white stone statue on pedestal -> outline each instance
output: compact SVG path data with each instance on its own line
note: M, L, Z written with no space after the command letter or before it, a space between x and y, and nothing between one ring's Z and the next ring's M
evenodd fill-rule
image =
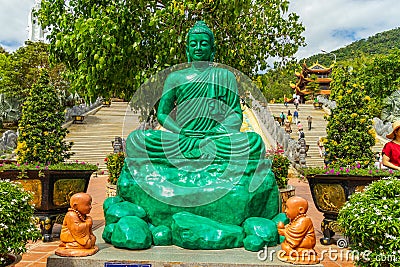
M35 0L35 3L29 14L28 27L28 40L36 42L38 41L42 41L42 43L45 39L44 34L44 32L38 21L38 17L33 14L40 9L41 5L41 0Z

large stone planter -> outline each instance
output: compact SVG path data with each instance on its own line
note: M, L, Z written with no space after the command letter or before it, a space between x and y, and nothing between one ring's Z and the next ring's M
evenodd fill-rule
M365 186L369 184L373 181L381 179L382 177L361 176L319 175L314 175L312 176L307 176L307 178L314 203L318 210L323 213L324 217L323 221L321 223L321 227L324 237L320 239L321 244L328 245L332 243L332 238L336 232L342 232L337 222L337 217L340 209L354 192L358 192L363 190Z
M285 212L286 207L286 203L289 198L293 196L295 196L295 187L291 185L289 185L285 188L281 189L279 189L280 195L280 212Z
M56 222L61 224L64 216L70 206L69 201L72 195L79 192L86 192L93 170L29 170L22 173L18 170L6 170L1 172L0 173L0 179L7 179L20 182L23 185L24 189L34 193L33 199L33 203L35 206L35 215L39 221L43 237L43 241L47 242L52 240L52 229L55 222Z
M6 267L12 267L19 263L21 261L22 257L21 255L7 254L6 257L11 261L12 261L11 263L5 266Z

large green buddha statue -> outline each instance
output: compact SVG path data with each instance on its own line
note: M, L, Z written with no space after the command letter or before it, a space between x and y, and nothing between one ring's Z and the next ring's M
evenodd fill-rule
M170 73L164 83L163 92L158 106L157 117L164 130L137 130L132 132L126 140L126 150L127 156L124 167L118 182L118 197L109 201L114 203L127 202L142 208L146 213L144 220L156 227L162 226L172 230L172 243L189 248L194 248L179 237L178 222L189 221L197 226L202 224L194 217L200 216L218 224L238 227L249 217L262 217L271 220L278 212L278 191L274 177L270 169L271 162L265 158L265 147L261 137L256 132L240 132L243 117L238 94L238 85L234 74L226 68L218 67L212 63L215 54L214 35L204 22L200 21L187 34L187 45L186 52L189 63L187 67ZM105 239L117 246L124 247L117 239L114 229L115 219L106 220L112 215L105 210L106 224L112 226L106 227ZM193 247L210 249L234 247L243 245L244 234L239 234L233 242Z

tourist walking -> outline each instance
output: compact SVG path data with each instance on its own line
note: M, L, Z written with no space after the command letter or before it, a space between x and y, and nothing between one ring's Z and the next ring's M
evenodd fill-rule
M292 121L293 117L290 111L291 110L288 110L287 119L288 120L291 125L292 123Z
M279 121L281 126L283 126L285 121L285 117L286 119L284 112L283 114L283 110L280 115L280 121Z
M323 138L321 137L319 137L317 143L318 148L321 159L324 155L324 151L325 153L324 149Z
M297 110L295 110L293 114L293 116L295 124L298 124L298 117L299 115Z
M293 103L294 103L296 111L298 108L299 102L298 98L295 98Z
M302 126L300 129L300 126L298 132L299 140L302 139L306 138L305 137L305 135Z
M287 119L285 122L284 128L286 133L291 134L292 132L291 125L289 121Z
M307 118L308 126L308 130L311 130L312 126L312 117L310 114Z

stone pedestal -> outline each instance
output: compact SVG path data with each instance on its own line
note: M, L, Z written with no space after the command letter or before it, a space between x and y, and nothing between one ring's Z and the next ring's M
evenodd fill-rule
M61 257L54 255L50 256L47 261L47 267L61 267L65 266L86 267L104 267L106 263L123 263L127 266L143 265L147 264L153 267L162 267L166 266L177 267L248 267L274 266L276 267L285 266L294 266L291 264L283 263L277 259L277 253L280 249L280 246L275 247L271 247L261 252L251 252L240 248L221 250L193 250L183 249L176 246L154 246L150 249L144 250L128 250L116 248L109 244L103 242L101 236L104 228L99 228L94 233L97 237L99 250L95 255L86 257ZM312 265L296 265L296 267L303 267ZM311 266L324 267L321 264Z

